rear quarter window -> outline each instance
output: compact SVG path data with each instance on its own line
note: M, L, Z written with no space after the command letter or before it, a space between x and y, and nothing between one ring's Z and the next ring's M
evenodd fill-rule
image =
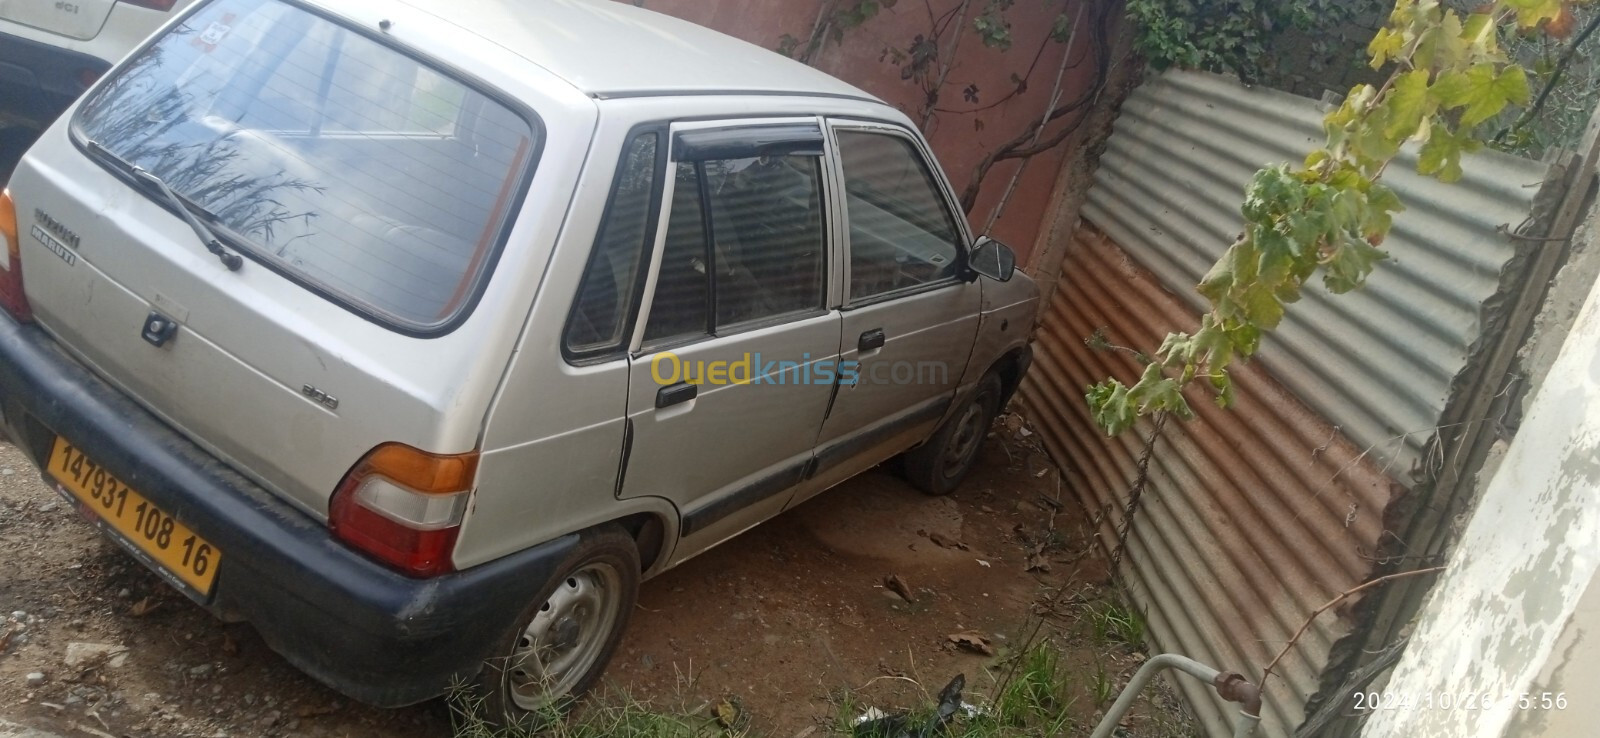
M127 162L158 175L243 252L345 306L400 329L423 333L440 330L462 315L489 272L541 142L537 122L444 70L361 32L282 0L216 0L192 15L119 69L80 109L73 131Z

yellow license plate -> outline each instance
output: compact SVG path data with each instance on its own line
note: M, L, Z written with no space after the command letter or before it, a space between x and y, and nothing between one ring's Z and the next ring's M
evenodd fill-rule
M222 555L218 549L102 468L63 438L58 436L49 460L48 473L64 488L113 529L167 572L204 595L209 595Z

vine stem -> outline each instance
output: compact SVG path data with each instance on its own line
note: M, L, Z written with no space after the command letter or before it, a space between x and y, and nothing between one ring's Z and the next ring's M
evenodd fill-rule
M1264 669L1261 684L1264 690L1268 679L1274 675L1274 671L1286 654L1291 650L1320 615L1346 599L1365 590L1386 582L1398 579L1443 571L1448 567L1438 566L1422 569L1418 569L1386 575L1368 581L1355 587L1346 590L1313 611L1291 638Z
M1062 60L1052 88L1051 95L1041 120L1028 145L1030 147L1036 146L1043 134L1051 113L1059 103L1061 95L1061 86L1076 40L1084 12L1084 4L1080 2L1071 32L1062 55ZM988 235L1013 194L1023 172L1031 159L1023 159L1018 165L996 205L993 209L980 233L984 235Z
M934 110L938 93L944 86L953 67L953 61L965 28L965 20L972 0L962 0L954 30L954 34L945 52L940 58L940 73L929 94L929 98L924 108L919 127L925 132L934 114Z
M1600 12L1597 12L1567 47L1559 59L1550 76L1532 105L1512 124L1498 132L1494 140L1500 143L1512 130L1519 130L1539 115L1551 94L1562 78L1567 68L1576 56L1579 49L1600 27Z

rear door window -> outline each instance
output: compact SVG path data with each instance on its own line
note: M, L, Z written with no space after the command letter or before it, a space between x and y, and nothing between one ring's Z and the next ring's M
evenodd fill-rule
M438 331L463 313L487 276L540 143L537 122L443 70L365 34L280 0L215 0L130 61L82 106L74 130L124 161L161 177L239 250L348 307L407 331Z
M821 188L821 157L817 155L772 155L679 162L656 290L644 336L645 343L658 344L712 334L719 335L814 313L824 308L826 235Z

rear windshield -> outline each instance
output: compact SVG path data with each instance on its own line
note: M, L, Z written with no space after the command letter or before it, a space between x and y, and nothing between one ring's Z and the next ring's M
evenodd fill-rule
M449 324L471 300L489 268L539 140L531 121L445 72L363 34L281 0L215 0L123 66L80 110L76 131L127 162L156 174L245 252L343 304L405 329L425 331Z

